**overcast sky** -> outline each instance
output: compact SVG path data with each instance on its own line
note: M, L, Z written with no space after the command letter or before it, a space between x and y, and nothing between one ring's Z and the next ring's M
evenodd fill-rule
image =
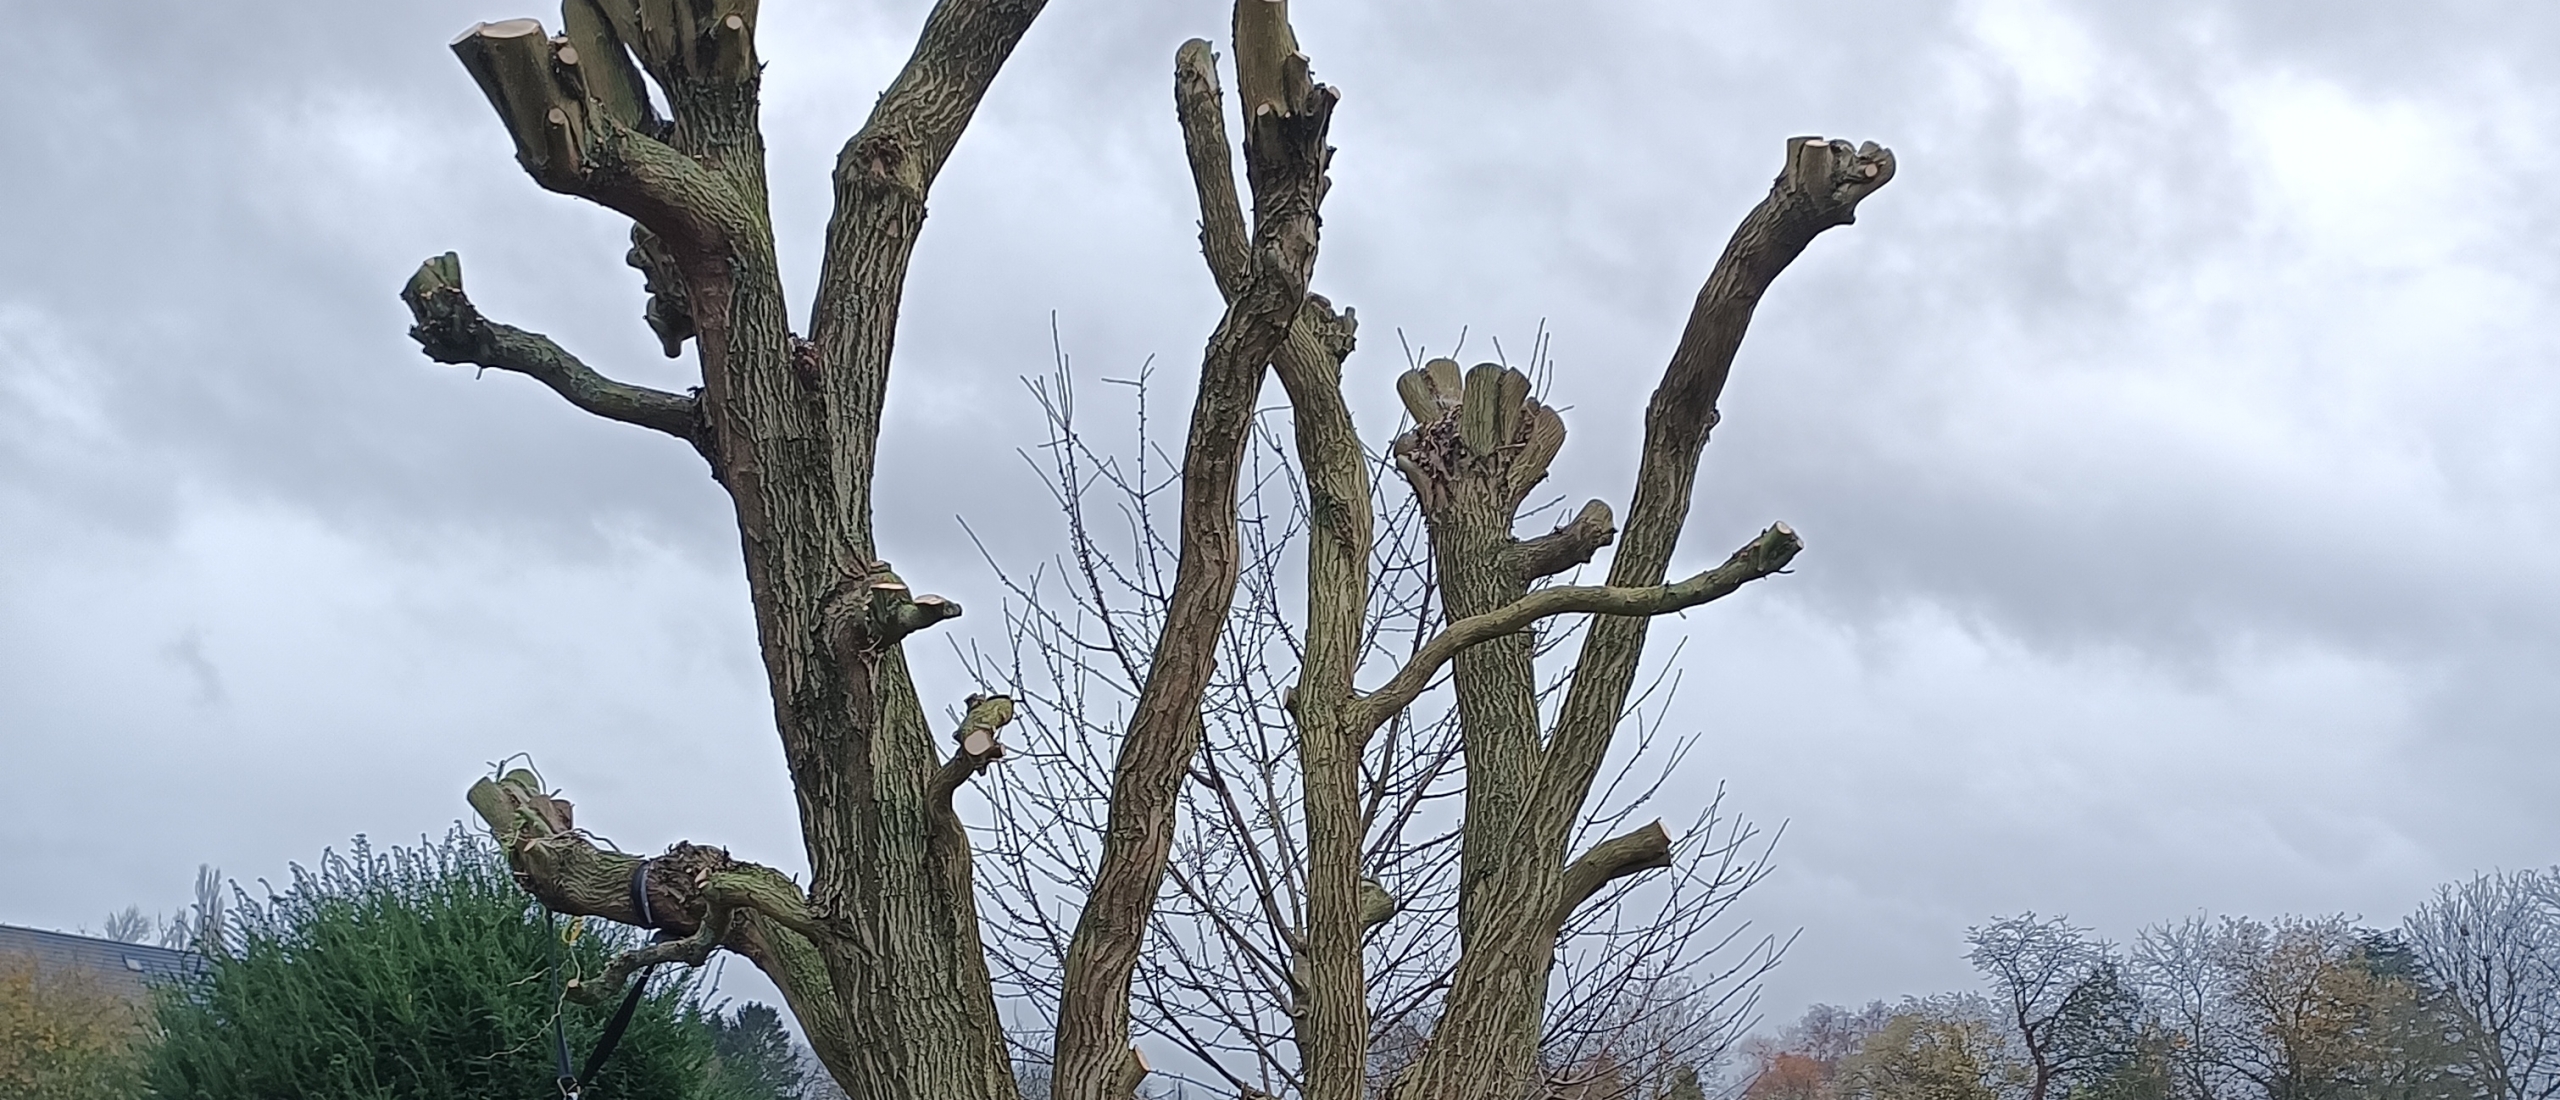
M1625 504L1641 407L1705 270L1799 133L1887 143L1900 175L1781 279L1737 362L1682 561L1704 565L1780 518L1808 542L1794 572L1685 618L1675 725L1707 736L1682 783L1785 832L1777 872L1739 910L1764 928L1804 932L1769 988L1772 1013L1964 985L1964 927L2021 908L2068 915L2114 936L2196 912L2342 912L2388 924L2445 879L2560 860L2560 391L2556 8L2530 3L1615 0L1604 4L1299 0L1295 16L1320 78L1345 90L1318 287L1365 322L1349 380L1372 443L1393 433L1399 343L1519 353L1544 324L1572 437L1550 488ZM9 3L0 79L0 749L0 922L92 929L113 908L179 906L200 861L253 881L359 833L394 842L444 830L489 762L529 751L595 829L635 851L692 838L786 867L802 862L726 502L683 446L577 413L529 380L439 367L415 353L395 291L423 256L458 249L478 302L628 379L678 388L693 368L656 353L617 217L534 188L446 41L474 20L549 13L473 0ZM1050 321L1088 379L1156 367L1182 391L1215 315L1168 103L1173 47L1226 25L1209 0L1057 1L1025 42L940 184L912 278L882 462L883 550L908 579L973 607L944 631L995 641L1001 595L956 520L1019 562L1054 553L1061 533L1017 448L1041 430L1018 378L1048 369ZM922 0L769 0L762 39L781 248L797 288L811 285L830 159L910 44ZM969 690L941 649L926 649L929 698Z

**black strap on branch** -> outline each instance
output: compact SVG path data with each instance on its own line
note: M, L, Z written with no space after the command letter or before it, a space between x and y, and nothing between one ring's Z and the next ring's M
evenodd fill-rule
M651 964L632 977L630 986L582 1068L573 1070L563 1023L565 1012L560 981L560 937L552 936L552 984L555 1003L554 1042L557 1082L563 1097L575 1100L582 1094L582 1082L593 1081L625 1033L644 995ZM647 894L648 859L638 861L628 891L633 910L640 916L640 927L656 931L654 939L661 942L676 938L670 930L657 928Z

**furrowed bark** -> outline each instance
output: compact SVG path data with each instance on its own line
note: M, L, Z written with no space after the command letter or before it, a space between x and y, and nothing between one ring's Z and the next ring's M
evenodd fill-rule
M1445 357L1400 376L1397 389L1416 425L1396 440L1393 452L1424 513L1446 612L1456 626L1485 623L1526 598L1531 577L1521 565L1511 530L1519 505L1558 452L1566 435L1560 416L1530 396L1529 380L1521 372L1486 362L1466 371ZM1362 701L1361 729L1374 728L1410 702L1441 664L1455 663L1452 670L1467 779L1460 859L1458 922L1462 958L1502 939L1499 925L1512 916L1493 896L1512 861L1536 858L1513 843L1519 818L1536 783L1540 732L1532 638L1523 622L1503 629L1443 636L1439 649L1428 645L1377 697ZM1510 1068L1481 1071L1493 1076L1526 1074L1533 1051L1523 1038L1529 1021L1515 1018L1499 1037L1468 1036L1465 1026L1455 1031L1477 1050L1471 1061Z
M1321 298L1312 298L1278 360L1277 371L1292 404L1295 441L1308 486L1310 519L1307 565L1308 606L1303 658L1293 706L1305 803L1308 898L1298 975L1303 1012L1296 1035L1309 1100L1354 1100L1365 1095L1370 1018L1362 950L1367 934L1397 911L1382 887L1361 876L1365 823L1360 802L1361 747L1368 731L1356 728L1348 716L1369 596L1369 557L1375 542L1366 459L1340 388L1341 363L1352 349L1354 318L1347 308L1337 318Z
M1069 947L1052 1062L1052 1094L1064 1100L1101 1100L1131 1096L1142 1074L1129 1043L1129 982L1166 873L1180 785L1199 744L1199 707L1216 660L1215 639L1231 608L1238 571L1237 482L1265 368L1282 349L1304 305L1315 258L1317 209L1328 150L1323 144L1333 98L1330 89L1304 82L1248 131L1246 155L1257 208L1248 266L1206 351L1183 461L1179 559L1159 639L1115 762L1110 807L1101 857ZM1187 125L1196 121L1180 103L1198 77L1205 44L1194 41L1176 55L1177 113Z
M465 294L458 256L450 252L426 261L401 292L416 321L410 333L431 360L521 373L546 385L577 407L595 415L660 431L704 449L707 443L698 402L693 398L614 381L597 373L545 336L486 320Z
M1497 831L1474 829L1479 778L1470 746L1470 827L1465 837L1466 908L1488 919L1461 920L1469 935L1429 1051L1396 1085L1402 1100L1508 1097L1527 1086L1555 943L1547 922L1564 904L1564 848L1627 701L1655 601L1635 601L1599 611L1586 636L1557 723L1545 745L1501 757L1526 762L1522 800ZM1718 416L1715 406L1756 303L1779 273L1823 230L1852 222L1856 204L1892 178L1893 155L1878 147L1800 138L1789 141L1787 163L1769 195L1744 219L1705 285L1647 413L1645 441L1632 503L1611 564L1608 589L1659 591L1688 508L1701 449ZM1517 693L1508 670L1480 678L1498 692ZM1734 560L1677 588L1747 563L1748 548ZM1462 709L1471 687L1466 664L1457 669ZM1770 550L1780 526L1752 545ZM1795 552L1790 532L1779 565Z
M1364 1090L1369 1023L1361 950L1364 935L1397 911L1381 886L1360 877L1359 738L1344 722L1343 709L1351 697L1368 597L1368 559L1374 540L1366 460L1340 386L1342 364L1355 345L1356 317L1311 294L1273 364L1292 405L1295 443L1309 491L1308 612L1302 664L1293 698L1306 810L1309 894L1291 971L1301 1018L1296 1034L1306 1097L1357 1097ZM1207 43L1194 40L1177 54L1176 102L1201 213L1203 254L1218 285L1232 298L1247 281L1247 256L1213 59ZM1281 4L1237 8L1237 40L1295 45Z
M567 0L564 38L550 39L532 20L476 26L455 47L515 139L519 160L541 186L591 199L634 218L632 263L648 277L650 323L671 355L691 338L701 361L700 437L735 505L762 651L813 873L809 902L827 934L806 938L833 995L831 1073L859 1099L1010 1100L1016 1094L978 935L966 845L934 791L940 760L897 646L903 635L958 613L949 601L898 598L850 617L840 592L874 577L869 503L878 411L900 291L926 189L1006 55L1041 7L1018 0L949 0L934 9L909 62L845 157L811 342L791 334L772 250L759 111L755 0ZM662 91L670 118L654 118L634 64ZM839 416L847 401L872 401L869 416Z

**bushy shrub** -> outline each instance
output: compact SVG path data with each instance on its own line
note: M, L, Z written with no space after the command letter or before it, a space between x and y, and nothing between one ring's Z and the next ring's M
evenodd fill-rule
M359 838L346 853L325 853L314 869L295 868L290 886L261 901L240 895L218 941L203 944L209 958L202 978L161 998L156 1012L161 1036L144 1058L149 1085L159 1096L228 1100L304 1097L387 1100L556 1096L551 1021L562 1011L573 1059L584 1061L613 1009L558 1001L548 969L557 955L570 976L597 974L612 954L634 942L630 930L590 923L567 946L555 946L561 930L515 885L490 841L458 829L439 842L379 852ZM691 975L659 976L616 1052L586 1093L595 1100L744 1100L729 1074L715 1073L714 1033Z

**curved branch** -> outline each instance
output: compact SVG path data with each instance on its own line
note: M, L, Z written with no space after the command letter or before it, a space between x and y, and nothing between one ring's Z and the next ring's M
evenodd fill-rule
M1647 409L1639 470L1608 576L1611 585L1652 585L1664 578L1686 520L1703 446L1721 416L1716 406L1759 300L1779 276L1822 231L1854 223L1857 205L1891 181L1897 164L1891 151L1876 145L1799 136L1788 140L1784 167L1768 194L1740 223L1699 292L1685 329ZM1588 790L1623 714L1643 652L1647 620L1633 618L1596 621L1584 638L1550 742L1537 800L1550 838L1557 838Z
M426 261L400 293L416 320L409 333L428 357L438 362L472 365L522 374L544 383L578 408L602 417L661 431L702 448L707 444L697 399L616 381L599 374L545 336L486 320L465 294L458 255L449 252Z
M1736 552L1723 564L1673 584L1647 586L1559 586L1538 590L1500 609L1459 620L1426 643L1382 687L1356 700L1350 709L1352 729L1364 734L1377 728L1418 697L1441 668L1467 648L1558 615L1581 613L1622 617L1651 617L1691 608L1727 596L1749 582L1782 571L1800 550L1802 543L1789 526L1779 522Z

